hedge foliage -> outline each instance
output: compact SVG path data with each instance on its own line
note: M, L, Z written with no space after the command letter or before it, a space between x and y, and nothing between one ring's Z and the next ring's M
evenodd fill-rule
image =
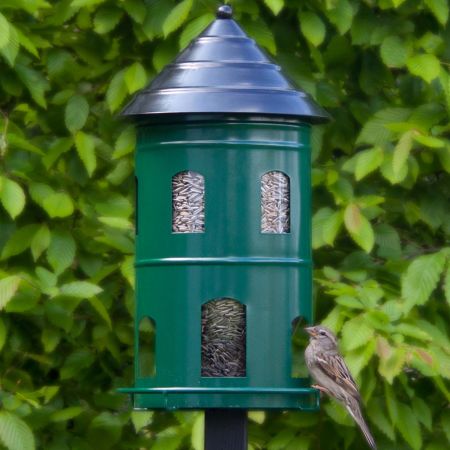
M202 416L198 413L131 413L125 397L114 393L117 387L130 385L132 379L133 309L133 128L115 118L121 107L213 19L218 2L210 0L0 0L0 331L1 445L9 450L170 449L202 448ZM445 0L238 0L231 2L240 25L283 66L285 72L332 114L334 122L313 130L314 238L317 317L341 335L342 350L361 387L367 415L381 449L445 450L450 446L450 207L450 72L449 3ZM249 437L252 449L361 449L365 444L343 409L325 400L321 414L252 412Z

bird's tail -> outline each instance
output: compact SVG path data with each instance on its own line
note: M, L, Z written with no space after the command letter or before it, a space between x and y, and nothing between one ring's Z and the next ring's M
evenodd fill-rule
M371 449L377 450L377 447L375 441L363 416L361 410L358 400L351 398L346 403L346 407L348 411L360 428Z

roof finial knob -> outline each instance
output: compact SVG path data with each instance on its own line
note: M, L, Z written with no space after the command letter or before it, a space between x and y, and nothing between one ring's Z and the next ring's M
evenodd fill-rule
M219 19L231 19L232 17L233 11L230 5L225 4L225 5L220 6L217 10L216 17Z

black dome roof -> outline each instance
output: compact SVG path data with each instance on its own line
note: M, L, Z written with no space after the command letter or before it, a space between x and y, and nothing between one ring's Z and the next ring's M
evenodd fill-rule
M320 123L328 120L329 116L304 92L296 89L283 75L280 70L244 32L235 21L231 19L232 11L227 4L218 9L216 20L210 24L206 30L190 43L188 47L152 81L148 87L139 92L125 108L122 114L131 118L140 118L165 114L189 114L206 113L268 115L297 117L308 123Z

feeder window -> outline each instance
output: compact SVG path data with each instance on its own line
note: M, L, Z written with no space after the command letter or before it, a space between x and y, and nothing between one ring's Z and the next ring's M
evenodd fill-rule
M246 374L246 307L237 301L229 298L222 298L210 301L202 306L202 339L201 343L202 357L202 362L201 375L204 377L244 377Z
M271 171L264 174L261 179L261 233L267 233L282 234L290 232L290 181L288 176L282 172L278 171Z
M156 372L155 363L155 349L156 327L154 320L149 317L143 317L139 324L139 335L138 339L139 353L139 376L144 377L150 377L154 376Z
M304 356L304 352L308 343L308 335L303 331L307 323L304 317L299 316L294 319L291 324L291 373L292 378L308 378L308 372Z
M205 231L205 183L204 178L201 174L191 171L184 171L176 174L172 178L172 231L176 233L201 233Z

